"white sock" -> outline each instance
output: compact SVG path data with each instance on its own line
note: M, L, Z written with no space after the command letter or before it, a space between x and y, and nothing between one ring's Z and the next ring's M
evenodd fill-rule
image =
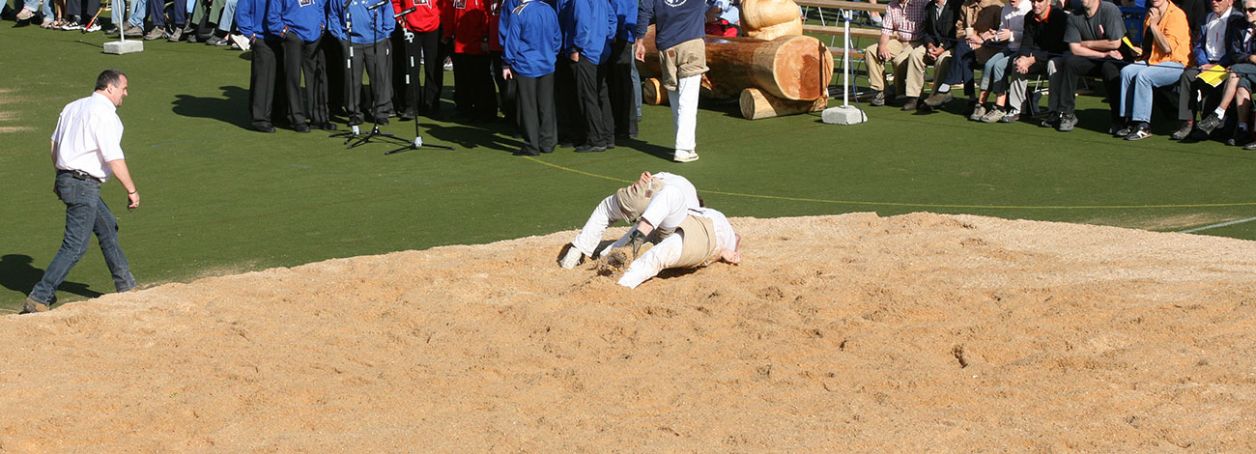
M1218 108L1214 110L1214 114L1220 119L1224 119L1226 110L1222 108Z
M949 84L942 84L938 87L937 92L940 93L947 93L949 92L951 88Z

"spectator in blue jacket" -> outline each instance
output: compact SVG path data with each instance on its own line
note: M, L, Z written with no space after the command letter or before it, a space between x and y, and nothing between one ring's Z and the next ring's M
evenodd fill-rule
M503 78L516 80L517 118L522 126L525 143L514 155L536 156L540 152L552 153L557 141L557 124L553 94L555 65L562 42L557 16L553 8L541 1L535 0L512 1L513 8L501 14L499 22L500 42L503 48Z
M571 68L575 83L577 102L580 116L584 119L584 136L581 144L576 147L576 152L601 152L613 146L613 133L614 123L611 112L605 71L600 69L600 65L608 55L615 28L615 17L608 0L565 0L565 6L570 9L570 14L560 16L560 24L564 32L562 54Z
M281 0L238 0L235 22L240 34L249 40L252 51L250 87L250 114L253 128L261 132L275 132L271 117L275 93L277 56L282 50L280 35L284 28L279 14L280 8L278 4Z
M370 114L375 124L387 124L392 112L391 54L390 37L396 26L393 9L385 4L379 7L374 1L362 0L349 0L347 7L338 0L327 0L327 12L326 25L328 32L340 42L345 58L350 62L345 69L344 86L344 106L351 126L363 123L364 117L361 109L360 88L362 84L362 72L364 68L370 80L372 103Z
M321 87L325 92L326 74L316 74L316 58L319 42L325 28L327 0L271 0L279 2L280 17L283 27L280 33L283 47L285 82L288 105L289 121L296 132L309 132L310 115L319 110L317 125L324 128L330 128L325 103L320 106L310 105L317 99L325 99L325 96L315 96L315 89ZM302 75L305 80L305 88L301 86Z
M635 35L638 10L638 0L611 0L613 7L613 12L616 22L615 34L608 62L607 76L615 137L620 138L636 138L638 122L635 100L639 83L633 83L633 45L636 39Z

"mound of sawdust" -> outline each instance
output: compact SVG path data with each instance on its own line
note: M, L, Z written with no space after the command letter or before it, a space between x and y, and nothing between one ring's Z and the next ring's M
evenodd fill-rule
M457 246L332 261L178 284L67 305L42 315L0 317L0 343L7 347L0 368L0 451L416 451L451 450L540 451L674 450L1047 451L1256 451L1256 243L1209 237L967 216L856 214L832 217L733 220L745 237L745 261L654 280L631 292L586 265L574 271L558 269L554 259L571 232L475 246Z

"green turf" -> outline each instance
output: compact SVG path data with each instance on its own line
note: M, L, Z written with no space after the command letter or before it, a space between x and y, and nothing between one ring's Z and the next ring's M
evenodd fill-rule
M0 128L27 127L26 131L0 133L0 166L5 197L0 202L0 308L14 310L57 250L63 226L63 207L53 195L47 139L63 104L89 93L94 76L106 66L127 70L132 94L119 111L127 128L123 144L144 201L141 210L127 213L120 185L111 181L103 192L120 219L123 245L142 284L189 280L199 276L449 244L478 243L577 228L597 201L620 184L588 174L627 181L643 170L679 172L694 180L709 204L735 216L772 217L874 211L884 214L927 211L1103 224L1170 231L1254 216L1256 199L1248 185L1256 176L1256 155L1216 143L1176 144L1161 135L1134 144L1108 138L1100 99L1082 97L1082 129L1067 135L1028 124L985 125L968 122L954 114L914 115L891 108L868 108L869 124L852 127L823 125L816 114L746 122L725 106L700 111L698 140L702 160L688 164L669 163L670 114L666 107L646 106L641 141L602 154L578 155L567 149L532 160L509 156L519 142L495 129L439 123L424 131L426 141L455 145L453 152L429 148L385 157L385 145L370 145L347 151L323 133L258 134L245 129L249 63L237 52L184 43L148 42L142 55L113 56L99 53L104 35L11 28L7 22L0 29L5 93L0 95ZM62 287L61 302L113 291L99 251L93 246ZM1202 232L1256 240L1256 222ZM394 123L387 130L405 135L409 125Z

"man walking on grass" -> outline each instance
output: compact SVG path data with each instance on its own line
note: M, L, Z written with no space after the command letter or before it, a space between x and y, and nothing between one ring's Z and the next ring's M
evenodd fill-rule
M139 208L140 197L130 175L120 144L124 126L115 112L127 95L128 80L123 72L110 69L98 75L93 95L68 103L61 113L55 130L51 137L51 157L56 170L54 191L66 206L66 221L63 243L42 277L25 301L22 313L45 312L55 301L55 290L64 281L70 270L85 254L91 235L95 233L118 292L124 292L135 288L135 281L129 269L128 261L119 244L117 221L100 195L100 189L112 173L127 193L128 209Z

